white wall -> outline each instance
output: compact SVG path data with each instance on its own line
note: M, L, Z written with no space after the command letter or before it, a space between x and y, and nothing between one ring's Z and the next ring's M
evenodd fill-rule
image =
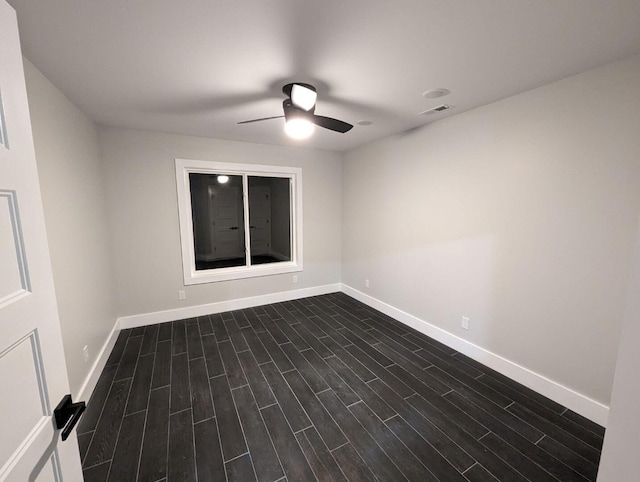
M598 482L636 482L640 471L640 410L638 410L638 401L640 397L640 378L637 373L640 362L640 223L637 233L632 278L629 288L615 375L611 405L611 410L598 475Z
M116 321L115 299L111 274L111 260L108 245L108 231L97 132L93 124L25 58L25 72L33 134L55 287L70 385L74 399L77 395ZM85 363L82 350L87 344L91 357Z
M335 153L140 131L104 127L99 130L111 229L110 240L113 253L118 316L136 315L336 283L341 280L342 173L341 156ZM303 167L304 271L299 274L299 284L293 284L291 274L287 274L183 287L175 175L175 158ZM178 290L186 290L187 300L178 300Z
M609 403L640 198L640 56L569 78L357 149L346 154L343 183L343 282L350 286L548 378L605 405ZM460 325L462 315L471 318L471 330L463 331ZM364 289L365 278L371 281L370 289Z

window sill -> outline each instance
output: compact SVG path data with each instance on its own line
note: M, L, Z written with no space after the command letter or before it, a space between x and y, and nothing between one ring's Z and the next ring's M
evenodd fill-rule
M263 265L221 268L207 270L191 271L190 276L185 276L184 281L185 286L241 279L251 278L288 273L295 272L299 272L303 270L301 263L287 262L281 262L276 265L263 264Z

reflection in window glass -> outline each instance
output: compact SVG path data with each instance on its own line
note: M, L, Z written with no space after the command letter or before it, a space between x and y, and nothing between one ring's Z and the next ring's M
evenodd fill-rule
M196 271L218 268L246 266L243 197L243 179L241 175L208 174L190 173L189 178L190 184Z
M248 176L248 183L250 239L251 265L291 261L291 221L290 178Z

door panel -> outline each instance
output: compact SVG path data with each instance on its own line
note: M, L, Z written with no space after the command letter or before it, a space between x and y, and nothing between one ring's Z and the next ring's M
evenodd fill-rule
M0 264L3 268L0 278L0 307L12 301L29 290L28 279L21 229L17 209L16 193L9 191L0 191Z
M0 465L7 463L13 452L13 447L17 447L29 434L47 414L50 406L46 389L43 385L43 370L37 332L33 331L26 336L19 340L0 354L0 383L5 394L0 400L0 425L7 431L3 433L3 442L0 446ZM20 409L16 411L16 402L19 397Z
M251 252L252 256L263 255L269 255L271 252L270 246L271 238L271 228L270 219L271 215L270 188L267 186L257 186L249 188L249 212L251 236L250 242Z
M211 208L212 238L214 257L216 259L244 258L244 224L242 218L241 194L239 188L234 186L229 187L219 188L211 187Z
M69 389L46 236L33 144L15 12L4 0L0 0L0 92L2 105L0 112L2 139L0 147L0 382L3 392L0 403L0 422L3 428L0 443L0 480L81 481L82 477L76 435L61 444L52 417L53 408Z

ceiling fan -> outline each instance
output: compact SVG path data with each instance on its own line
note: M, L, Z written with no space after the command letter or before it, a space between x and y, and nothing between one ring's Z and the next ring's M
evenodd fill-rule
M314 114L316 105L317 93L315 87L309 84L296 82L287 84L283 87L282 91L288 98L283 101L283 105L284 115L255 119L239 122L237 124L244 124L279 118L285 118L285 132L291 137L300 139L308 137L312 134L315 125L340 133L346 133L354 126L341 120Z

